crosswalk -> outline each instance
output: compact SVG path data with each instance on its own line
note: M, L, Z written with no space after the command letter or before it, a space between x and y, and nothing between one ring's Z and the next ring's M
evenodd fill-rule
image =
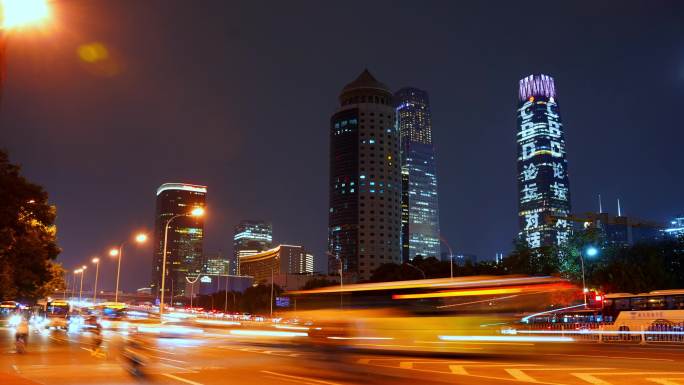
M485 362L473 360L411 360L400 358L362 358L357 360L357 364L404 370L409 370L430 373L448 374L522 383L527 383L557 385L619 385L623 384L638 385L684 385L684 371L638 371L606 367L586 367L510 362Z

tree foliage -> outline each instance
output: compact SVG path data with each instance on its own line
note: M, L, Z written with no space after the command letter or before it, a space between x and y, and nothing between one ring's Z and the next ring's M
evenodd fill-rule
M56 242L56 228L55 224L56 208L48 203L48 193L40 186L30 182L20 174L20 167L10 163L6 152L0 150L0 223L0 298L5 299L37 299L51 289L59 288L62 278L54 261L60 251Z

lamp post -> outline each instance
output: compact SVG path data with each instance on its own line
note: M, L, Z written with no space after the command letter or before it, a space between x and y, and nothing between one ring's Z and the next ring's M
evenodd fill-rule
M453 253L452 249L446 239L441 236L439 237L440 241L442 241L447 247L449 251L450 261L450 278L453 279Z
M123 253L123 248L126 242L122 242L118 248L113 248L109 250L109 255L113 257L118 257L117 266L116 284L115 291L115 302L118 302L119 286L121 266L121 261ZM138 243L144 243L147 239L147 235L143 233L136 234L135 241Z
M204 215L204 209L201 207L197 207L189 213L179 214L173 216L166 221L164 235L163 250L162 269L161 286L161 290L159 310L160 323L162 319L164 308L165 277L166 273L167 242L168 240L168 231L170 223L177 218L187 216L200 217Z
M593 257L598 254L598 250L595 246L591 246L580 252L581 269L582 275L583 292L584 300L584 306L587 307L587 297L588 289L586 285L585 276L584 258L583 255L586 252L587 257Z
M82 297L83 283L84 273L87 268L88 267L84 265L79 269L79 273L81 274L80 282L79 297L79 305L82 301Z
M71 297L74 297L75 295L76 280L76 276L79 272L79 269L75 269L73 272L72 277L71 293Z
M96 272L94 284L93 293L93 305L95 305L97 296L97 287L99 272L99 266L100 258L96 257L92 259L92 264L93 262L96 266Z
M187 282L191 284L190 304L190 307L192 311L193 305L194 289L194 285L200 277L201 274L198 274L196 278L193 280L190 279L186 276L185 278Z
M229 274L230 262L229 260L226 260L226 270L225 281L225 285L224 292L225 290L224 307L224 314L227 313L227 308L228 288L228 278Z

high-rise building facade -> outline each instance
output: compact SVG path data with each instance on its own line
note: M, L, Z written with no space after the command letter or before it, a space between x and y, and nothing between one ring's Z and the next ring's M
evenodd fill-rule
M259 220L243 220L234 228L233 243L234 259L234 263L231 263L231 274L240 274L240 256L253 255L271 248L273 237L272 224L268 222Z
M155 221L153 268L151 282L152 294L158 297L160 294L165 226L169 220L166 254L166 268L165 297L170 298L185 294L186 276L195 277L201 273L203 261L203 248L204 222L203 218L190 216L190 212L195 208L205 206L207 190L206 186L181 183L165 183L157 189L156 215Z
M519 80L519 104L517 112L517 141L518 153L517 164L518 172L520 237L530 248L563 244L569 239L570 225L567 219L571 209L564 133L558 108L557 97L554 79L548 75L534 74Z
M679 237L684 238L684 215L672 218L669 224L666 228L662 230L664 235L668 237Z
M432 122L428 95L425 91L414 88L402 88L393 96L396 108L397 123L401 140L402 206L402 261L408 261L419 255L425 257L440 257L440 236L435 149L432 138Z
M271 273L275 276L286 274L294 275L303 274L312 274L314 269L313 264L313 255L307 252L304 247L296 245L279 245L276 247L251 255L244 255L240 257L241 274L254 277L256 282L270 281Z
M391 92L365 69L355 80L344 87L339 97L340 106L330 119L329 235L328 239L329 273L336 274L341 263L343 273L352 279L363 280L370 278L373 270L384 263L400 263L401 209L400 139L395 124L395 112Z
M205 257L202 269L202 274L211 275L229 275L229 269L230 261L219 254Z

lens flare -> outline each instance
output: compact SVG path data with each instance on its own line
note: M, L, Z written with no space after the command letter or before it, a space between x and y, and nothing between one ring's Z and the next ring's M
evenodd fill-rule
M2 28L8 29L21 27L40 23L46 20L50 17L50 9L46 0L0 0L0 6L2 13Z

